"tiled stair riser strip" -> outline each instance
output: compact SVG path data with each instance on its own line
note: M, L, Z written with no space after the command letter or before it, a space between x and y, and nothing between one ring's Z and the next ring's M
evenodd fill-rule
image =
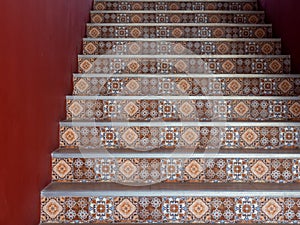
M209 25L209 24L198 25L192 24L171 24L167 25L163 24L154 26L155 25L145 23L145 24L115 24L87 24L87 37L94 38L272 38L272 27L268 25L247 25L242 24L243 26L235 24L229 26L228 24L221 25L213 24Z
M255 223L271 222L275 223L296 224L300 224L300 217L299 213L300 209L300 198L276 197L247 197L243 196L229 197L193 197L171 196L135 197L137 196L125 197L96 196L90 197L62 197L42 197L41 220L46 222L79 223L89 222L90 223L175 223L236 223L240 222Z
M91 21L94 23L235 23L256 24L260 24L264 23L264 14L255 12L251 13L244 13L230 12L222 13L222 11L217 12L213 13L207 13L203 12L199 13L195 12L187 13L172 13L163 11L150 13L144 12L130 12L126 11L118 13L116 12L111 12L111 13L100 11L91 11Z
M232 126L225 122L208 122L209 126L202 123L196 126L194 122L182 122L183 126L180 122L167 124L159 121L160 126L155 123L153 125L138 123L134 123L123 126L118 124L118 122L107 125L94 122L86 123L74 122L62 123L60 130L60 147L98 148L117 149L126 148L141 151L151 150L159 148L163 148L170 149L170 152L176 148L183 149L188 146L189 149L236 149L237 151L241 149L283 149L291 149L298 148L300 144L299 136L300 132L300 127L294 126L290 126L286 124L278 125L275 122L268 126L260 123L247 123L243 124L235 123Z
M287 183L300 181L300 159L273 159L265 158L261 159L249 158L250 159L242 158L231 159L221 158L204 158L182 159L174 158L170 157L169 159L151 158L57 158L52 158L52 180L60 182L114 182L124 184L150 184L162 182L186 182L209 183L251 182L272 183Z
M232 41L227 41L231 39L222 39L224 40L210 41L209 40L203 41L202 40L196 41L149 41L141 40L131 41L121 40L112 41L84 40L83 45L83 54L88 55L101 55L105 54L124 55L147 55L145 54L154 55L186 55L190 54L203 55L227 55L232 54L245 55L281 55L281 42L276 40L269 40L265 41L262 39L258 40L240 41L242 40Z
M275 74L290 73L290 56L278 56L266 57L262 56L252 57L225 56L221 57L209 56L204 57L194 56L185 57L183 56L152 57L148 56L114 56L115 55L107 56L87 56L83 55L78 57L78 69L79 73L98 73L121 74L180 74L184 73L189 74L189 73L198 74L242 74L246 73L261 74Z
M249 77L241 78L232 76L224 77L201 78L201 75L196 78L190 77L186 75L175 77L160 75L157 77L151 75L138 77L131 75L123 75L117 76L113 75L103 75L98 77L91 75L91 77L86 77L84 73L81 78L80 76L74 76L74 86L73 95L78 95L83 96L87 95L114 96L149 96L153 95L176 96L260 96L293 96L300 95L300 78L291 77L287 75L284 77L275 78L270 75L265 75L265 77L254 78L249 75Z
M122 2L114 1L105 2L99 1L94 1L94 9L97 10L155 10L225 10L250 11L257 10L257 2L221 2L223 1L217 2L188 2L184 1L180 2L171 2L173 1L165 2L154 2L156 1L150 2L142 2L126 1Z
M97 100L90 99L82 100L80 98L73 100L67 100L67 119L72 120L84 119L106 121L149 121L153 120L170 121L210 121L214 120L241 121L253 120L262 121L274 121L299 120L300 112L300 100L276 100L222 100L222 98L215 100L190 100L187 98L179 100L163 98L158 97L153 99L138 99L129 100L125 99L121 100L117 99Z

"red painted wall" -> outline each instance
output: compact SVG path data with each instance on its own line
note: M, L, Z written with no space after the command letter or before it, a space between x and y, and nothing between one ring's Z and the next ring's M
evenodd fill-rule
M92 0L30 0L24 1L2 0L0 16L0 63L1 73L0 98L1 102L0 109L0 135L1 139L0 146L0 178L0 225L28 225L39 224L39 197L41 189L50 182L50 154L58 145L58 122L65 118L65 95L71 94L71 83L72 72L76 72L76 57L81 49L81 41L85 31L85 24L88 20Z
M276 36L282 38L283 48L283 54L291 54L292 60L292 73L300 73L300 0L259 0L262 7L266 12L268 22L272 23L274 32Z

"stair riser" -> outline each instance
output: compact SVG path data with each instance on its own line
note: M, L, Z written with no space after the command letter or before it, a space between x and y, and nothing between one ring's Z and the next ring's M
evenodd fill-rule
M186 182L209 183L229 183L233 182L260 183L284 183L299 182L300 176L300 159L278 159L262 158L258 159L254 158L195 158L189 159L189 154L187 152L186 159L175 158L169 157L168 159L154 158L65 158L52 158L52 180L59 182L112 182L131 185L140 185L153 184L163 182Z
M283 121L290 120L299 121L300 111L300 100L282 100L279 98L276 100L225 100L221 98L214 100L205 99L203 100L191 100L184 98L180 100L169 99L165 98L141 99L135 99L131 100L127 99L119 100L115 98L104 100L94 100L90 99L84 100L77 99L73 100L67 100L67 120L83 120L110 121L197 121L255 121Z
M164 38L272 38L272 29L269 25L253 26L243 26L235 25L237 26L219 25L211 25L205 24L205 26L199 26L191 24L192 25L187 26L187 24L181 25L172 25L168 26L160 25L154 26L146 23L143 25L131 25L129 24L119 25L100 24L102 25L88 24L87 27L87 37L96 38Z
M121 13L107 13L100 11L91 12L91 21L94 23L235 23L256 24L260 24L264 23L264 14L260 13L236 13L238 12L224 13L221 12L217 13L164 13L140 13L130 12L126 11Z
M300 146L300 142L299 137L300 127L284 125L285 126L279 126L274 123L269 126L262 125L257 127L254 123L244 123L233 125L228 125L228 122L210 123L209 126L202 124L197 126L193 123L190 124L186 123L167 124L162 121L158 123L162 125L153 125L138 123L140 125L130 124L126 126L121 126L116 122L109 125L98 125L95 123L90 123L96 125L86 125L74 122L61 125L60 130L60 147L96 148L119 149L123 148L141 151L148 151L159 148L168 149L171 151L178 148L181 150L184 148L201 149L236 149L237 151L241 149L294 149Z
M170 56L152 57L146 58L142 56L110 56L95 57L91 56L79 56L78 61L78 73L127 74L207 74L268 74L275 74L290 73L290 56L275 56L271 57L257 56L248 58L235 56L225 57L221 56L205 57L194 56L192 55L187 57L181 56L172 57Z
M129 76L123 77L107 76L103 75L102 77L74 77L74 84L73 95L84 96L149 96L153 95L176 96L243 96L295 96L300 95L300 78L289 77L286 74L286 78L250 78L251 74L248 78L231 77L199 78L194 78L186 76L176 77L139 77ZM115 83L121 84L115 87Z
M94 10L230 10L235 10L242 11L240 10L248 11L257 10L257 2L221 2L223 1L217 2L184 2L186 1L178 2L171 2L173 1L165 2L137 2L131 1L133 2L123 2L113 1L109 2L95 1L94 6Z
M76 196L42 197L41 222L63 222L82 223L86 222L93 223L219 223L239 223L274 223L295 224L300 222L299 210L299 197L292 198L279 196L271 197L264 197L263 194L256 196L249 196L242 194L234 196L223 196L221 192L218 197L204 195L183 197L182 195L170 196L128 196L124 197L104 196Z
M83 54L88 55L101 55L105 54L124 55L169 55L167 54L176 55L184 55L193 54L202 55L228 55L232 54L239 55L281 55L281 41L262 41L264 40L257 41L253 40L249 41L226 41L222 40L218 41L173 41L175 42L167 41L146 41L142 40L130 41L91 41L83 41Z

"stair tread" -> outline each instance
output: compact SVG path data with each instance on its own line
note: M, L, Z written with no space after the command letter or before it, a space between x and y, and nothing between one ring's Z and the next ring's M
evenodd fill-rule
M300 197L300 183L277 184L271 183L221 183L223 184L215 183L212 184L208 183L175 183L161 183L144 186L131 186L114 183L59 183L53 182L46 187L42 192L42 196L46 197L65 196L93 196L97 195L118 196L122 195L123 196L170 196L174 195L187 196L258 196L271 196Z
M53 158L76 158L80 157L87 158L113 158L111 157L120 158L181 158L267 158L272 159L281 158L300 158L300 148L291 150L283 149L285 150L274 150L258 149L252 150L242 149L238 151L236 150L212 149L213 150L201 149L203 150L196 149L191 153L181 152L177 151L173 152L169 150L163 148L159 149L154 149L150 151L138 151L130 149L117 149L113 150L105 149L90 149L68 148L59 148L51 154Z
M140 42L147 41L156 41L160 42L163 41L170 42L177 41L175 42L192 41L210 41L208 42L225 41L231 42L240 41L281 41L281 38L179 38L181 39L175 38L156 38L158 37L150 38L95 38L87 37L82 39L84 40L82 41L119 41L117 42L124 41L136 41L136 40Z
M122 13L122 14L139 13L147 14L154 13L162 13L166 14L171 13L180 13L184 14L191 13L199 13L203 14L207 13L208 14L219 13L223 14L222 13L226 14L226 13L230 14L230 13L243 14L265 14L265 12L263 11L258 10L246 11L240 11L237 13L237 11L235 10L129 10L131 11L125 10L92 10L89 12L94 13L102 13L100 14L107 13Z
M210 27L220 26L227 27L235 27L233 26L240 27L265 27L272 27L272 24L254 24L234 23L87 23L87 26L132 26L160 26L190 26L205 27L209 26Z

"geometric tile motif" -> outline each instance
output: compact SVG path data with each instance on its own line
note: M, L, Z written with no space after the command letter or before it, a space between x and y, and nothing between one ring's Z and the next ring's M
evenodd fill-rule
M139 222L143 222L150 223L162 221L162 197L140 197L138 203L138 210Z
M277 183L285 183L294 182L295 180L295 178L293 174L293 160L291 159L271 159L270 166L270 175L272 180Z
M270 177L267 177L269 173L270 169L269 170L270 164L270 160L251 160L249 161L250 171L251 171L249 177L250 179L255 181L262 182L269 181L270 179Z
M74 177L74 181L91 181L95 179L95 173L94 169L95 165L95 161L92 159L78 158L74 158L73 161L73 165Z
M81 198L77 197L66 197L65 202L65 219L66 221L74 223L87 222L89 221L89 202L88 204L89 198L85 197Z
M228 176L229 180L233 180L239 182L244 182L248 179L248 175L249 169L247 160L239 159L234 159L232 160L228 160L227 169Z
M114 209L113 200L112 198L108 197L91 197L90 200L89 206L90 222L100 222L98 221L105 222L109 222L113 221L113 217L112 217Z
M260 210L259 203L257 198L247 197L243 197L241 198L237 198L236 201L235 206L236 220L239 221L248 221L246 222L255 221L259 221L259 216Z
M64 197L56 198L50 198L42 197L41 200L41 221L56 222L61 222L65 220L64 209L64 205L65 199Z
M116 163L115 159L96 159L95 161L95 165L94 169L95 173L95 179L98 181L107 182L111 181L115 178L116 168L117 163Z
M54 158L52 160L52 180L72 180L72 166L73 160L71 159L61 160Z
M108 4L99 1L95 1L93 7L97 10L127 10L131 9L140 10L193 10L239 10L252 11L257 9L257 5L256 2L239 2L238 4L235 2L222 2L218 3L212 2L190 2L190 4L185 4L185 1L171 2L151 2L151 5L147 2L131 2L121 3L117 1L113 1Z
M262 207L262 211L268 218L269 219L274 220L272 219L276 219L274 218L277 217L280 212L281 212L282 208L274 199L271 199L267 201ZM279 219L275 220L278 221L278 220Z
M184 222L186 218L187 210L186 199L183 197L164 197L163 200L162 210L163 216L163 220L167 222Z
M113 201L114 203L114 208L116 209L113 214L114 222L129 222L127 221L133 222L137 222L138 220L138 198L136 197L131 197L125 198L119 197L115 197Z
M283 213L283 217L285 222L289 223L293 223L298 224L300 220L300 199L298 198L286 198L284 199L283 208L284 208Z
M235 211L234 198L227 198L215 197L211 199L210 204L211 210L210 214L211 216L211 220L214 224L215 222L222 223L231 223L235 221Z
M188 197L187 202L190 203L188 207L188 218L186 219L193 221L204 221L208 218L205 217L208 217L209 206L208 205L204 199L197 199L189 198Z
M161 159L161 172L162 180L176 181L180 181L182 179L183 171L183 161L178 159Z

